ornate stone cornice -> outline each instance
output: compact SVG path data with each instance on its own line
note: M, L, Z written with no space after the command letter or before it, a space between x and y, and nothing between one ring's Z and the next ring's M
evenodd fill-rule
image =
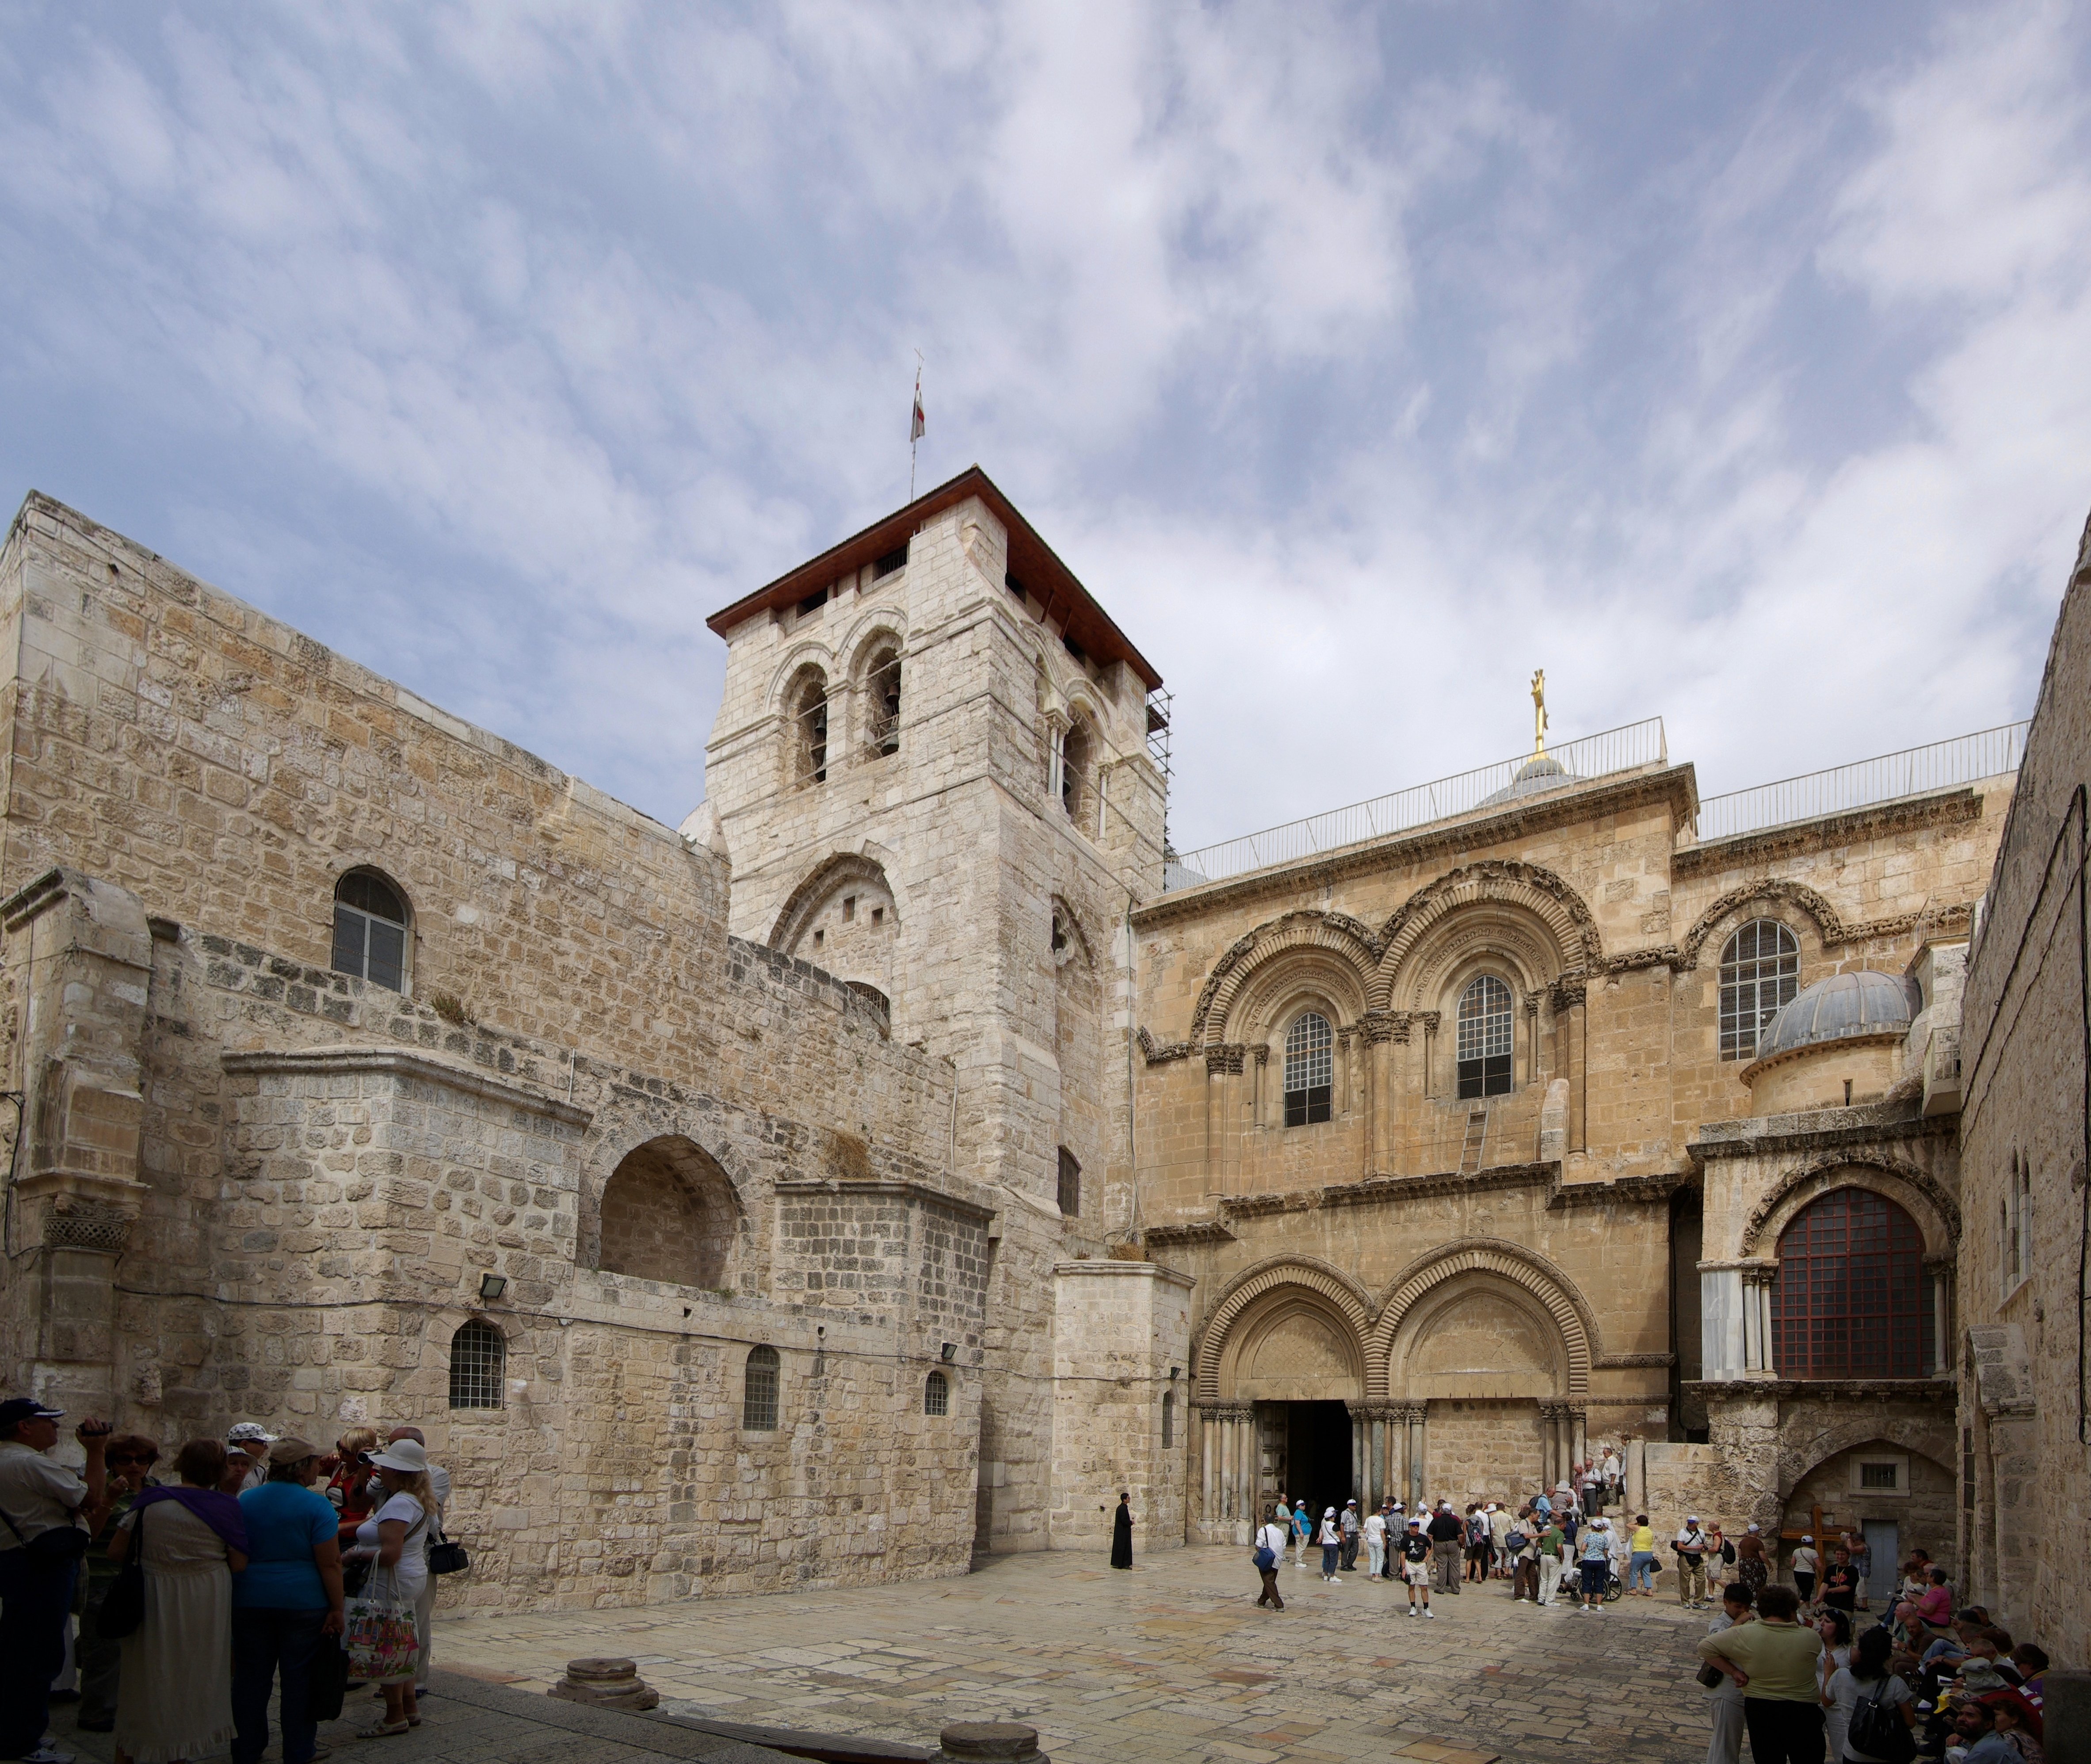
M1733 1124L1704 1124L1701 1129L1702 1136L1687 1143L1685 1154L1700 1167L1712 1161L1877 1145L1956 1136L1958 1116L1910 1117L1892 1121L1852 1121L1850 1116L1865 1114L1869 1105L1851 1110L1824 1110L1819 1114L1839 1117L1839 1125L1757 1133L1746 1131L1762 1120L1799 1119L1798 1116L1745 1119ZM1732 1124L1744 1130L1732 1136L1705 1136L1708 1128Z
M1236 1236L1218 1220L1205 1220L1145 1227L1142 1233L1143 1241L1149 1245L1215 1244L1237 1241Z
M1156 1043L1147 1029L1143 1027L1136 1031L1136 1040L1145 1065L1153 1066L1186 1059L1196 1050L1193 1044L1187 1040L1163 1045Z
M1423 862L1436 855L1515 842L1541 832L1613 814L1652 802L1668 803L1675 826L1685 825L1697 805L1691 766L1676 766L1572 787L1537 799L1524 799L1494 813L1477 813L1355 845L1340 852L1259 869L1243 876L1169 893L1133 909L1132 922L1140 930L1261 896L1290 897L1350 878Z
M1240 1043L1228 1044L1223 1043L1207 1046L1204 1051L1208 1075L1238 1075L1242 1073L1246 1048Z
M1670 860L1672 876L1682 876L1838 845L1921 827L1956 824L1980 818L1983 803L1971 788L1964 787L1934 795L1880 804L1676 848Z
M1684 1381L1682 1389L1710 1400L1754 1400L1813 1398L1878 1402L1908 1401L1950 1407L1957 1404L1957 1380L1950 1375L1929 1378L1795 1380L1780 1378L1714 1381Z

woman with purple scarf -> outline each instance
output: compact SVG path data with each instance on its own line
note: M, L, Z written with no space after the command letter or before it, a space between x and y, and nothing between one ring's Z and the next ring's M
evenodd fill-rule
M226 1447L215 1439L193 1439L182 1448L172 1466L182 1482L146 1489L135 1499L110 1546L110 1558L120 1564L135 1548L145 1570L144 1620L124 1641L114 1736L118 1764L180 1764L225 1751L235 1736L231 1700L231 1575L246 1566L248 1539L237 1500L218 1490L226 1469Z

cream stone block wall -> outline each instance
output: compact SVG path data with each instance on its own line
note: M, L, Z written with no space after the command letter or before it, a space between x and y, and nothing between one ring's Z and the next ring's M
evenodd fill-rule
M1054 1394L1053 1547L1108 1551L1119 1493L1131 1494L1136 1549L1178 1548L1185 1542L1190 1279L1151 1262L1100 1260L1061 1263L1054 1268Z

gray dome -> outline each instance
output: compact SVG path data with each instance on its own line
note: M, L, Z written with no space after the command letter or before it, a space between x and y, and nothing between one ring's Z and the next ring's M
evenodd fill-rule
M1520 766L1509 785L1485 797L1480 807L1495 805L1552 789L1577 781L1561 762L1550 755L1536 755Z
M1757 1055L1760 1059L1852 1037L1907 1031L1917 1004L1914 983L1883 972L1859 969L1835 974L1809 985L1777 1011L1759 1037Z

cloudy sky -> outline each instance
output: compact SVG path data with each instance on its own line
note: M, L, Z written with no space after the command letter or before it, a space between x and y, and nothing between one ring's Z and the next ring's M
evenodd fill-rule
M530 0L346 7L0 3L0 501L38 487L672 824L697 800L723 656L703 616L903 500L913 352L927 358L925 485L977 460L1020 504L1166 675L1177 697L1176 839L1185 847L1504 757L1529 741L1528 672L1545 666L1559 737L1659 714L1708 794L1989 726L2027 713L2091 484L2091 6L1615 0L1541 5L774 4L734 9Z

